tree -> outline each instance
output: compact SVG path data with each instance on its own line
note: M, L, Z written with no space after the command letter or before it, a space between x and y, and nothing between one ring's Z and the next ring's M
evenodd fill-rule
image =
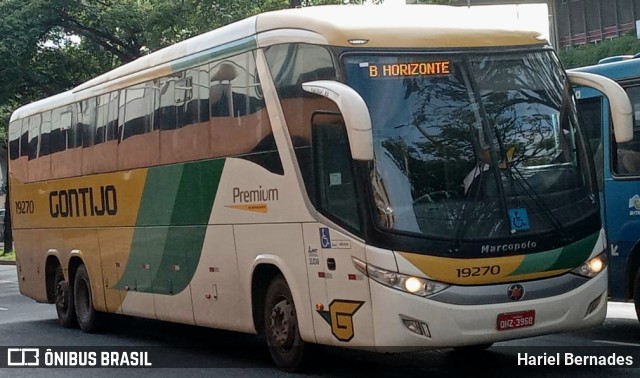
M364 0L254 0L245 1L223 0L0 0L0 66L0 135L5 130L11 111L20 105L67 90L89 79L145 54L213 29L261 12L297 6L308 6L328 4L363 3ZM443 1L426 1L439 4ZM385 0L373 0L378 4Z
M241 1L223 0L95 0L2 0L0 6L0 68L2 75L0 85L0 129L5 128L11 110L21 105L71 88L80 83L134 59L149 51L153 51L185 39L260 12L289 7L289 2L284 0Z
M567 49L559 50L559 56L566 68L572 68L597 64L599 60L608 57L622 55L634 55L640 52L640 40L634 35L627 35L608 41L604 41L598 44L589 44L581 46L572 47Z

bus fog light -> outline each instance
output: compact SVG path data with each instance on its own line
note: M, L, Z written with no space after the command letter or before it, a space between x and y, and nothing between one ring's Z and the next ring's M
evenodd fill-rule
M430 338L431 336L429 328L427 324L422 322L420 323L422 327L423 333L425 336Z
M607 257L606 253L601 253L601 254L589 260L584 263L579 267L573 270L572 273L580 275L586 277L590 278L594 277L603 270L607 265Z
M415 333L420 335L424 335L423 334L422 328L419 321L408 319L402 319L403 323L406 328Z
M412 332L416 334L423 335L427 337L431 338L431 334L428 325L424 322L411 318L400 315L403 325Z
M599 296L592 301L590 303L587 309L585 316L585 318L595 311L599 306L601 302L601 301L605 295L604 292L603 294Z

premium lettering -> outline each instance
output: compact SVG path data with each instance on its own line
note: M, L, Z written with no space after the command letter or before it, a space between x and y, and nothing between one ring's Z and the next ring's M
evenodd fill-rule
M91 187L77 188L55 191L51 191L49 195L49 204L50 214L52 218L107 216L113 216L117 214L117 192L115 186L110 185L95 188Z
M250 190L243 190L237 187L233 187L233 203L245 203L260 202L275 201L279 200L279 196L278 189L273 188L269 189L263 189L261 185L258 189Z

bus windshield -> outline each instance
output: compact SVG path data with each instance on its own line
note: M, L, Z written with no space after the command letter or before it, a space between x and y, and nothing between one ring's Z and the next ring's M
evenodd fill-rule
M576 120L575 104L566 78L555 56L550 51L538 51L483 54L346 54L343 58L348 83L364 98L371 114L375 157L371 177L374 211L380 226L393 231L456 241L490 239L552 232L571 239L566 228L597 216L598 208L585 145Z

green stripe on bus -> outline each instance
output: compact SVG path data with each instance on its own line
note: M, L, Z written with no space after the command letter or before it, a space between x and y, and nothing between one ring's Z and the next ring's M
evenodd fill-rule
M521 265L513 272L509 275L512 276L534 273L547 271L556 262L562 251L562 248L552 250L528 255L525 255Z
M590 236L583 239L577 242L564 247L561 254L555 264L551 266L549 270L572 269L578 267L587 260L593 251L599 237L599 233L595 233Z
M214 60L218 60L230 57L240 53L253 50L257 48L256 38L252 36L244 38L219 46L214 47L186 57L178 60L171 65L172 72L175 72L200 65Z
M210 216L214 198L217 191L225 160L223 159L216 159L184 164L184 168L180 180L180 185L174 203L171 219L171 225L175 226L180 225L198 225L207 224Z
M193 277L201 254L207 227L225 161L224 158L176 165L150 168L147 177L145 188L129 258L123 276L115 287L121 289L128 288L141 292L174 295L185 289Z
M539 272L576 268L586 261L590 254L591 254L599 236L598 232L579 241L562 248L535 254L526 255L522 263L510 276L514 276Z
M136 223L136 227L145 226L158 226L169 225L172 218L172 214L183 172L185 164L175 164L167 166L149 168L141 200L141 203Z

